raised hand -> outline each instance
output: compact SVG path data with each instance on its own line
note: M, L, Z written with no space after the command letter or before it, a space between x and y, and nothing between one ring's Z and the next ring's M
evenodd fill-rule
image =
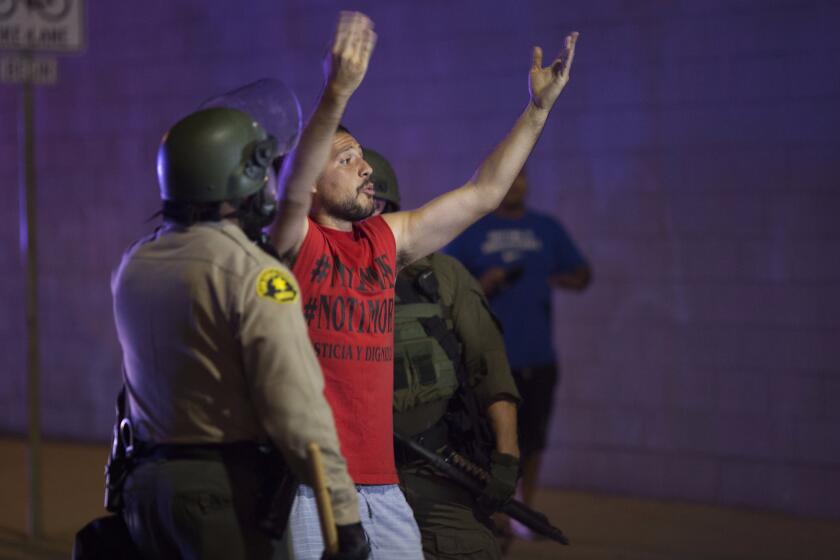
M569 80L570 69L573 61L578 32L573 32L565 38L565 47L550 65L544 68L542 66L543 51L539 46L534 47L532 64L529 75L529 89L533 105L538 108L547 110L551 108L559 95Z
M324 64L327 86L333 94L344 97L349 97L357 89L365 75L371 55L375 45L377 36L373 30L373 22L365 15L359 12L342 11L340 15L331 49L327 55Z

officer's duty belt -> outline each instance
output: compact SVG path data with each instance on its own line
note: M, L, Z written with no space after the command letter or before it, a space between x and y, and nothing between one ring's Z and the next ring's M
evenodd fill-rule
M131 459L137 463L152 461L193 460L228 462L246 462L256 460L264 460L270 455L272 450L268 445L264 445L251 441L239 441L239 442L208 444L151 444L140 445Z

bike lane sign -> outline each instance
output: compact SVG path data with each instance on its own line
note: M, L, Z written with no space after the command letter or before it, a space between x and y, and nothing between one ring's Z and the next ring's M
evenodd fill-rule
M74 53L85 49L84 33L83 0L0 0L0 49L22 51L46 51L64 53Z

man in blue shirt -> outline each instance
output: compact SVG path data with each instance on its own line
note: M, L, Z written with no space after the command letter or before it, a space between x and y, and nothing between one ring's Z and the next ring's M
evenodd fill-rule
M590 284L591 268L564 229L553 217L526 209L527 178L524 168L497 210L469 228L449 246L448 252L460 260L479 280L504 328L504 337L511 366L523 401L519 409L520 442L522 462L522 500L530 506L534 495L559 370L552 342L551 288L581 291Z

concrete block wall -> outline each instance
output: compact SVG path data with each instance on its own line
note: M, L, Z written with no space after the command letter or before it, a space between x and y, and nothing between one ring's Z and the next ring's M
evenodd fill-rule
M539 157L558 150L543 140L533 164L559 187L543 194L588 252L595 268L595 284L584 296L556 295L556 343L563 356L564 384L558 389L545 480L560 485L779 510L806 515L838 516L836 489L840 483L840 428L834 406L840 359L840 322L837 313L840 164L837 53L837 5L819 2L638 3L615 22L597 21L581 43L581 64L571 91L582 96L571 135L584 143L568 149L562 164L571 164L570 184L565 184L561 164L545 170ZM587 36L599 42L593 53L585 50Z
M543 476L546 485L759 508L804 515L840 517L840 501L830 498L840 485L840 418L833 403L840 401L840 220L840 71L840 7L830 0L538 1L357 2L376 21L380 39L367 77L344 120L357 137L393 160L410 207L463 182L509 128L526 102L531 45L540 44L551 56L570 29L583 33L571 81L531 160L532 203L562 219L593 263L596 283L583 295L556 294L555 340L564 364ZM341 3L333 1L88 3L88 51L59 61L60 84L36 91L44 428L51 437L104 440L108 436L121 359L111 320L109 275L125 247L153 226L143 221L158 208L154 159L157 144L166 127L210 96L262 77L282 78L296 91L307 113L322 82L320 60ZM18 247L18 89L0 86L0 175L7 204L0 206L0 354L0 431L23 433L26 421L22 270Z

